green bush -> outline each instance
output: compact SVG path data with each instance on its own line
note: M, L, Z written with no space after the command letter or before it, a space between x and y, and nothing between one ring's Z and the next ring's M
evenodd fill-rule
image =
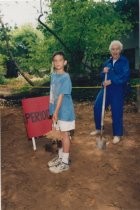
M131 79L130 83L131 85L130 92L127 97L127 102L136 102L137 98L137 85L140 85L140 79L138 78L134 78L136 79Z
M6 84L6 80L4 76L1 75L0 78L0 83L1 85Z

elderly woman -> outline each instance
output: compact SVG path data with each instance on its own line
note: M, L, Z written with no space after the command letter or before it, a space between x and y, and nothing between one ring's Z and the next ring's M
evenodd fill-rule
M123 46L121 42L117 40L113 40L115 41L112 41L109 47L109 48L111 55L110 59L109 59L105 62L103 66L103 70L101 73L103 87L102 88L98 94L94 105L94 114L95 126L96 130L90 133L91 135L95 135L100 133L101 127L101 114L102 110L103 92L103 88L106 87L106 98L105 107L111 106L112 117L112 121L113 135L114 136L113 141L114 144L118 143L123 135L123 107L124 103L125 87L126 86L129 79L130 73L128 60L123 55L122 57L121 52L123 48ZM105 75L106 72L107 74L107 79L108 80L104 81Z

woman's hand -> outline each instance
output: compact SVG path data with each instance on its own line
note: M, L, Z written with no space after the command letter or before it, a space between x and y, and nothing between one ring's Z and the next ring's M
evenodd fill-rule
M111 80L107 80L103 82L103 86L105 87L109 85L111 85Z
M104 73L108 73L109 69L108 67L104 67L103 70Z

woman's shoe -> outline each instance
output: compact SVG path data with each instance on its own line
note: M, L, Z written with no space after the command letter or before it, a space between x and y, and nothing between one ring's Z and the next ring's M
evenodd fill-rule
M121 139L120 138L119 136L114 136L113 140L113 144L115 144L119 143Z
M97 130L99 129L96 130L91 132L91 133L89 134L94 136L100 134L101 130Z

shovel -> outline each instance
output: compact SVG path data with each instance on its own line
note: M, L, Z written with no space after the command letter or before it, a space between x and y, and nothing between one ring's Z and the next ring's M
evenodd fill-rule
M105 107L106 93L106 87L104 87L103 96L102 108L101 121L101 128L100 137L99 135L96 139L96 144L97 148L102 149L106 149L106 141L105 137L103 137L104 122ZM107 79L107 73L105 73L105 82Z

